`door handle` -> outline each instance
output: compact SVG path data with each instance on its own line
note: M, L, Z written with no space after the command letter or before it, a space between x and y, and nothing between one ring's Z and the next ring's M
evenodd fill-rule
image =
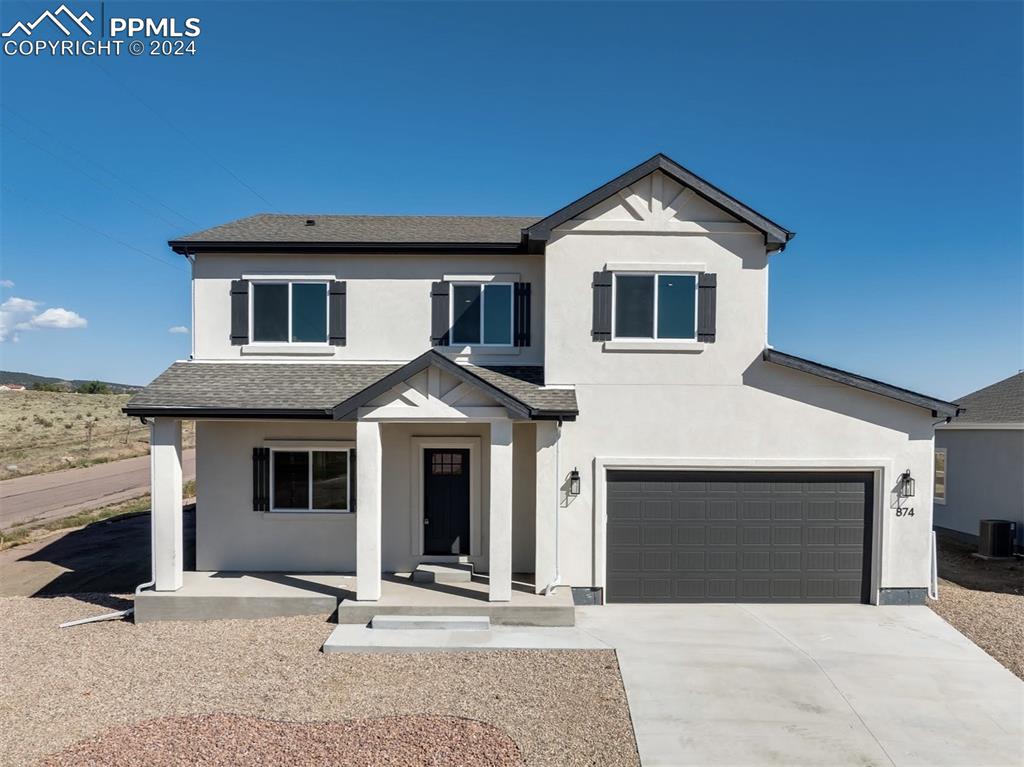
M429 525L429 520L428 518L424 518L423 523L425 525Z

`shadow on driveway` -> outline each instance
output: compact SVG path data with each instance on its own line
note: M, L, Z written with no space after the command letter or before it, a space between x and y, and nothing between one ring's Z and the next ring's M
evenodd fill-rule
M0 552L0 596L50 597L71 594L131 594L138 584L150 579L150 513L139 514L95 522L83 528L49 536L44 539ZM184 523L185 570L195 569L195 506L185 506ZM111 601L101 601L104 606L124 607Z

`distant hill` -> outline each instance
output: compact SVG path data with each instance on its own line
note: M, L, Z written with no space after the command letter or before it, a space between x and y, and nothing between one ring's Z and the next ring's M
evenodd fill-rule
M95 379L74 379L70 380L27 373L10 371L0 371L0 384L22 384L30 389L34 383L47 384L64 384L74 389ZM100 381L108 386L115 393L134 392L140 390L142 386L129 385L104 381Z

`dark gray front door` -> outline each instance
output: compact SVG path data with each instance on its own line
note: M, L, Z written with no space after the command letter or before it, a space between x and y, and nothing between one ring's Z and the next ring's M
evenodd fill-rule
M470 490L469 449L425 449L424 457L424 554L435 555L452 555L469 554L470 508Z
M613 602L867 602L869 595L873 477L865 473L608 471L606 601Z

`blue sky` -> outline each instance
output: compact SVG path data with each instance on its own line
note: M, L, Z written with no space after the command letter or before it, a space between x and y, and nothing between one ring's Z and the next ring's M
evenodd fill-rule
M660 150L799 235L771 264L770 341L778 348L928 393L954 398L1024 368L1022 113L1021 3L545 3L106 3L106 16L199 16L203 26L196 57L5 58L0 66L3 300L10 311L0 362L5 369L143 383L190 352L189 335L168 330L189 325L189 284L184 262L165 246L168 238L259 211L545 215ZM1 26L34 17L53 4L3 2ZM73 9L99 15L99 3L72 2Z

